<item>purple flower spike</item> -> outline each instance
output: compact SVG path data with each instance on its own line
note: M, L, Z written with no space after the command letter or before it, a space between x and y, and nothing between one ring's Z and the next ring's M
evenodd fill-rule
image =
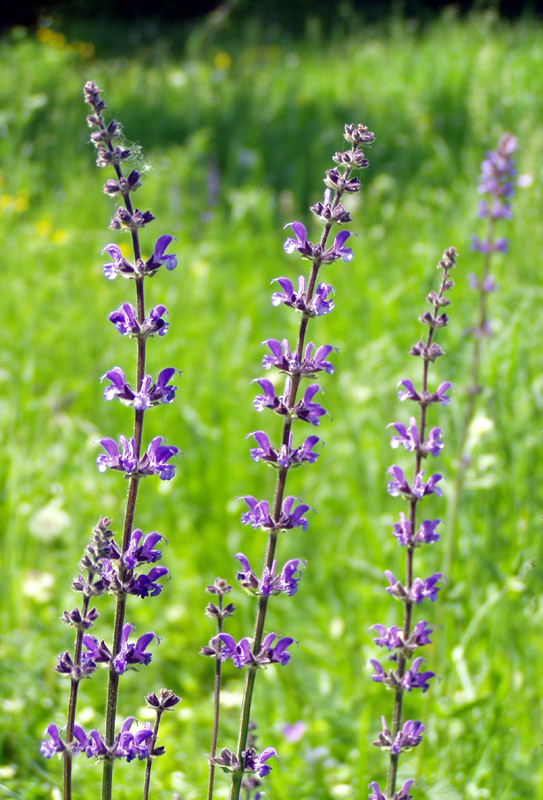
M403 496L408 502L408 513L400 513L398 521L393 524L392 534L405 549L405 586L389 569L384 572L389 585L385 589L391 597L404 603L403 622L389 627L378 623L371 626L376 644L388 651L388 658L394 667L387 670L377 659L369 659L373 669L372 680L394 690L394 735L388 728L385 717L381 717L382 729L373 745L391 751L387 793L383 793L376 782L370 784L370 800L411 800L410 791L413 781L407 779L399 791L396 787L398 758L400 753L421 743L424 726L419 721L407 720L402 724L402 693L418 689L424 694L429 688L431 679L436 677L434 672L423 669L424 660L421 656L414 657L416 650L431 643L432 626L423 620L414 623L412 618L413 606L425 600L435 601L440 589L441 573L436 573L425 579L413 578L415 553L421 545L438 541L440 537L436 532L440 519L427 519L419 522L418 504L425 496L442 494L439 484L443 476L434 473L424 482L424 470L420 469L422 460L430 455L437 458L443 447L442 432L439 427L427 428L430 404L448 405L450 382L442 382L434 392L428 390L428 366L445 353L434 340L434 332L448 325L448 317L442 310L451 303L445 293L455 285L449 274L456 262L456 252L452 247L444 252L438 268L442 272L438 291L431 290L425 299L433 309L419 316L419 321L430 328L425 341L419 340L408 352L423 359L422 389L417 390L410 379L403 379L398 386L399 401L409 400L421 406L420 420L411 415L408 426L398 422L392 423L395 432L390 443L395 450L400 447L414 454L415 474L411 484L406 479L403 468L395 464L388 469L388 492L393 496Z

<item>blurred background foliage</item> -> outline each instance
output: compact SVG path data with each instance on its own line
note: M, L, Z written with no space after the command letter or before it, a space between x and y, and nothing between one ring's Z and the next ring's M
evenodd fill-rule
M69 588L93 525L100 514L121 525L125 485L119 474L96 474L96 439L130 432L131 414L119 405L103 403L99 377L114 365L132 368L135 349L107 323L107 314L131 296L132 285L103 279L101 248L122 237L106 229L114 206L100 191L105 173L96 171L82 100L82 83L95 79L135 151L134 164L146 178L136 201L158 217L142 238L147 255L161 232L176 235L179 267L147 284L147 303L168 305L171 332L148 346L151 373L169 364L183 370L176 403L146 415L146 439L161 434L185 452L172 483L143 482L137 526L162 533L170 541L163 560L173 576L158 599L130 603L129 621L164 638L149 667L123 678L120 714L141 716L143 694L167 685L183 696L181 707L164 721L165 757L155 764L155 798L201 798L210 736L211 664L197 653L214 631L203 613L206 586L219 574L233 582L240 549L257 565L263 559L264 536L240 525L238 495L271 496L274 475L250 461L245 434L261 427L277 435L280 420L254 412L252 379L262 375L260 341L296 335L294 314L270 306L270 281L281 274L295 279L301 263L283 254L284 224L299 218L317 235L307 207L322 194L322 178L342 140L344 122L363 122L377 133L363 192L352 199L355 259L325 269L336 292L334 313L314 324L309 338L339 346L334 377L324 377L325 405L332 415L318 431L327 443L316 466L293 473L289 490L316 509L308 533L282 537L278 558L308 559L298 596L272 602L268 628L300 640L289 668L265 671L259 679L254 713L262 745L276 745L282 758L268 781L269 795L279 800L365 797L366 784L383 778L386 760L370 743L379 729L379 714L391 715L391 696L371 681L366 660L376 654L368 628L374 621L393 625L401 612L384 591L383 569L401 570L402 557L389 531L403 505L386 494L385 471L393 461L410 466L410 458L389 450L386 423L409 416L396 400L397 381L418 375L405 353L421 333L417 320L443 248L454 244L460 253L449 328L439 338L448 354L435 367L433 380L454 382L453 404L431 416L445 430L445 500L428 500L424 515L445 518L454 473L471 350L464 331L473 324L476 300L466 276L481 265L469 248L471 233L483 234L476 215L479 162L506 129L518 136L517 166L524 179L514 199L514 220L501 226L511 249L494 264L500 291L491 297L493 336L485 346L483 394L472 431L472 459L455 537L457 555L439 602L420 613L440 628L425 656L441 678L424 697L407 696L406 713L429 727L425 743L402 761L401 776L417 776L420 799L543 798L541 747L542 509L541 411L543 407L541 287L543 114L540 81L543 67L542 26L533 15L507 21L491 9L460 14L450 7L433 19L389 12L376 22L351 6L302 6L285 23L269 24L270 4L239 3L187 23L152 19L99 21L54 13L8 30L0 42L0 198L4 334L0 360L1 512L1 618L0 795L31 800L58 797L60 764L42 760L37 747L46 723L64 721L68 688L53 671L57 653L70 647L71 635L57 620L76 601ZM235 669L226 668L223 746L234 746L241 681ZM82 685L80 723L100 727L104 674ZM83 759L77 761L76 794L80 800L95 798L100 773ZM233 635L251 632L254 603L234 591ZM132 797L141 780L141 764L120 765L117 800ZM417 553L417 573L423 577L441 568L441 545ZM301 719L307 727L300 742L287 742L282 728ZM97 604L107 624L111 604L104 598ZM217 797L226 796L226 780L219 775ZM107 625L94 632L108 638Z

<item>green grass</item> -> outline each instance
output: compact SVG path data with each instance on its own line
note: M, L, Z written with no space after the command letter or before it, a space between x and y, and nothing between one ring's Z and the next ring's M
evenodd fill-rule
M110 515L121 526L125 485L118 474L97 475L95 440L130 432L131 415L119 405L103 403L99 377L116 363L130 371L135 351L105 320L109 311L131 296L131 284L103 280L100 249L120 236L106 230L113 206L100 191L104 174L94 168L81 91L84 80L95 79L130 140L143 145L141 164L150 165L137 204L154 212L158 222L142 237L147 253L160 232L176 235L179 268L148 283L148 304L165 303L170 311L171 332L148 346L151 373L169 364L184 370L175 405L147 415L145 439L161 434L184 451L174 482L144 482L136 523L169 538L165 560L174 577L156 601L130 602L129 618L141 633L153 628L163 639L149 668L123 678L120 714L138 713L144 693L167 685L184 697L180 709L163 722L167 755L156 764L154 798L202 798L209 738L212 664L197 653L214 631L203 613L206 585L218 575L234 580L234 554L242 549L256 566L263 557L264 537L239 524L238 494L271 495L274 475L250 461L244 435L260 426L277 433L279 421L253 412L251 379L260 376L261 340L295 334L294 314L271 307L269 280L279 275L296 276L300 263L282 253L283 224L297 218L311 224L306 206L321 196L323 171L342 144L343 123L362 121L377 133L362 191L353 204L354 261L325 268L337 295L335 312L314 325L310 338L340 346L334 377L325 377L325 404L334 419L321 425L326 445L315 468L295 471L288 490L316 508L308 533L283 537L278 558L303 557L309 560L298 596L272 603L268 628L299 639L291 665L259 676L254 712L262 745L275 745L282 756L268 783L270 798L364 798L367 782L383 778L387 759L369 744L379 729L379 714L391 715L392 697L370 680L366 660L376 654L367 628L376 621L394 624L400 612L384 591L383 569L402 569L390 528L402 505L386 493L385 470L392 462L411 463L388 447L387 423L408 416L395 397L396 383L417 371L405 353L421 333L417 320L443 248L453 244L460 252L449 327L440 338L448 354L435 368L433 379L454 381L454 403L437 414L448 444L439 467L452 487L470 352L464 330L472 323L476 296L468 289L467 272L479 270L479 257L469 251L470 234L482 230L476 216L478 163L505 129L519 136L518 169L535 180L514 197L514 221L501 226L511 243L509 255L496 258L494 271L501 290L490 298L495 335L486 345L480 414L493 421L491 430L478 442L459 514L457 560L439 602L422 613L441 628L427 652L428 666L442 677L424 697L408 695L405 713L428 724L426 743L402 760L401 775L418 777L416 797L435 800L543 798L541 655L543 621L541 412L543 408L541 286L543 113L539 77L543 69L542 30L534 21L508 26L486 15L459 21L450 13L421 31L397 21L378 29L353 26L350 37L325 39L311 30L300 44L262 43L258 36L216 39L210 51L158 40L131 54L85 59L60 39L40 41L20 31L0 42L0 236L4 281L0 411L3 463L0 479L2 527L0 795L35 800L58 797L60 764L42 760L37 747L46 723L64 720L68 688L53 671L56 654L70 646L70 633L57 622L62 610L76 603L69 584L97 516ZM221 747L235 744L241 676L227 666ZM82 685L81 704L85 726L100 726L104 675ZM100 771L81 759L75 776L78 800L95 799ZM118 768L117 800L132 798L141 781L141 764ZM255 605L235 591L234 636L250 633ZM417 553L418 573L425 575L440 568L440 546ZM308 727L299 744L285 742L280 727L301 718ZM205 219L207 180L218 170L220 191L210 219ZM434 501L424 513L445 517L446 501ZM108 620L108 600L98 604Z

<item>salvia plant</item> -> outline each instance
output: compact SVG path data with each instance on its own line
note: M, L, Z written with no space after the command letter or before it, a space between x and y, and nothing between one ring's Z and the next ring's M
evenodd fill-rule
M175 255L165 253L173 238L167 234L157 238L151 257L143 258L139 232L155 218L149 211L143 212L133 207L132 195L141 185L140 174L133 169L125 178L122 167L131 158L131 150L122 146L120 124L114 120L107 122L103 115L105 104L96 85L89 81L84 88L84 98L93 111L86 119L92 130L91 141L97 150L97 166L113 169L115 176L105 181L104 192L119 202L109 228L129 233L133 252L132 261L125 257L120 246L112 242L103 248L110 260L104 267L104 276L112 281L118 276L134 281L135 305L127 301L109 315L109 320L120 334L135 341L137 352L135 383L129 382L122 368L115 366L103 375L105 400L117 399L134 411L132 435L100 439L103 452L95 460L99 471L113 470L123 473L128 485L122 529L117 540L106 517L99 520L79 564L80 571L71 586L81 598L80 605L62 615L62 620L76 632L74 648L59 655L56 671L70 680L70 692L66 724L63 729L51 722L40 749L47 759L56 754L64 760L64 800L72 797L72 758L79 753L102 762L102 800L111 800L115 760L144 760L143 799L148 797L153 759L165 751L156 745L160 720L163 712L174 707L180 700L172 691L164 689L146 695L146 702L155 713L155 721L139 725L131 715L117 725L117 710L121 675L150 663L152 654L149 648L160 640L153 631L134 638L135 628L127 616L128 597L150 598L159 594L169 573L166 567L156 564L162 557L160 546L166 543L164 536L154 531L145 534L134 526L138 488L143 477L151 476L170 481L176 471L170 460L178 453L177 447L165 444L162 437L155 437L146 448L142 445L145 413L154 406L172 403L177 387L171 383L178 371L171 367L161 370L155 381L146 371L147 339L167 334L166 308L160 304L145 312L144 283L163 267L172 271L177 264ZM91 678L101 666L105 669L107 680L104 728L86 732L77 722L77 700L81 680ZM113 629L108 643L90 634L99 616L94 601L103 595L112 595L115 604Z
M133 153L124 146L120 124L103 116L106 106L95 83L87 82L83 97L92 110L87 118L99 168L112 168L115 174L104 183L104 192L118 203L109 229L129 233L133 253L113 242L103 248L109 259L103 269L106 279L124 278L134 283L135 303L125 302L108 316L117 333L136 342L136 372L132 383L119 365L104 372L104 398L133 408L132 434L101 438L96 464L99 472L120 471L128 482L122 527L116 537L110 518L100 517L84 550L72 588L80 597L79 604L61 618L75 633L74 648L59 655L55 670L69 680L70 690L65 725L49 724L40 748L46 759L56 755L63 760L63 799L71 800L73 759L78 753L102 763L102 800L114 797L114 767L117 760L144 761L143 800L148 800L153 760L165 751L157 742L161 716L180 701L168 688L149 693L145 700L154 713L154 723L138 724L133 715L118 721L119 692L123 674L151 663L151 647L160 641L154 630L136 636L128 597L150 598L159 595L170 571L159 563L166 538L154 530L148 533L134 527L140 480L151 475L169 481L176 471L172 461L179 451L159 436L144 446L144 418L148 409L175 401L177 368L163 368L154 380L146 368L147 341L168 333L167 310L162 304L146 311L144 285L164 266L169 272L177 266L176 256L167 252L174 237L164 234L155 241L150 257L143 257L139 232L154 220L152 213L134 208L132 198L141 185L141 176L135 169L122 174ZM266 338L262 367L272 376L255 378L259 390L253 402L256 412L273 411L282 421L277 437L261 429L248 434L251 460L270 466L277 476L268 500L245 495L241 522L267 535L261 572L255 572L244 552L237 553L237 584L255 600L255 619L252 633L237 640L223 628L236 607L225 599L234 588L221 577L205 588L214 598L205 609L217 628L200 653L215 660L214 701L207 798L213 800L216 767L231 775L230 800L262 798L261 779L269 775L277 750L270 744L259 748L252 708L258 671L289 664L294 638L269 631L268 608L271 598L296 595L306 560L299 557L278 565L277 547L280 533L307 529L310 506L286 492L290 470L316 462L322 442L315 434L294 440L304 423L317 428L328 412L316 399L321 390L317 377L335 372L331 357L336 348L308 340L309 324L334 310L333 288L320 269L338 261L350 262L354 254L345 244L352 234L343 227L353 220L342 203L344 195L360 192L361 182L352 172L369 166L363 149L373 143L375 135L362 125L345 125L344 136L350 147L332 157L336 165L326 171L324 197L309 208L322 226L315 244L301 222L286 223L293 233L284 241L284 251L309 262L308 272L294 280L284 276L274 279L278 286L271 296L272 305L300 314L296 340ZM418 388L407 378L399 384L398 398L419 405L419 416L395 424L390 446L412 452L414 461L411 483L399 465L389 467L388 493L409 503L391 531L405 554L405 579L386 569L387 593L403 604L403 618L397 626L373 625L375 643L387 652L391 668L372 658L373 680L392 689L393 704L390 728L385 715L375 745L390 753L388 776L384 792L375 781L369 785L369 800L409 800L413 779L396 788L400 755L421 743L424 723L403 716L403 694L412 690L426 691L435 673L424 669L424 658L415 653L431 642L432 624L414 618L415 606L437 599L442 573L415 578L414 555L418 548L439 541L439 519L419 519L418 502L430 495L441 496L439 473L425 477L424 460L437 457L443 448L441 428L428 426L429 406L449 405L449 381L430 388L429 367L444 353L433 335L447 324L448 291L455 285L449 274L455 266L456 251L449 247L437 266L441 273L439 288L426 296L431 308L418 318L428 329L425 339L414 344L409 353L422 361L422 378ZM481 297L472 378L475 386L480 355L480 340L486 329L486 295L495 287L489 273L490 254L506 246L494 234L495 221L510 215L512 160L516 140L507 133L483 163L482 187L493 202L484 201L479 214L490 221L487 238L473 241L485 257L481 279L471 278ZM237 744L217 751L220 733L221 673L226 661L245 674ZM80 681L94 677L101 667L106 676L104 727L87 731L76 721ZM100 616L94 602L109 595L114 599L113 630L102 639L91 634Z
M459 459L447 529L447 538L445 550L444 569L450 574L453 558L456 522L461 494L470 460L469 446L470 428L474 418L477 398L483 390L480 373L483 343L492 333L488 313L488 295L499 287L490 271L493 253L507 253L508 241L505 237L497 235L497 228L501 220L512 219L511 200L514 193L514 178L516 174L513 155L517 147L517 138L506 132L500 138L497 148L488 152L482 162L479 180L479 192L484 196L479 203L478 217L486 221L486 230L483 238L473 234L471 250L482 254L482 262L479 274L469 273L470 287L478 293L477 319L475 324L465 332L472 338L472 353L469 382L460 438Z
M427 335L411 347L409 354L422 360L421 386L416 387L408 378L399 383L398 399L419 405L418 419L414 414L406 425L401 422L391 423L394 433L390 442L393 449L402 448L413 454L414 462L411 482L402 467L395 464L388 469L388 493L407 501L407 513L400 512L398 521L393 524L392 534L405 552L405 578L399 578L389 569L384 573L388 583L386 590L393 599L400 601L403 607L403 619L400 624L389 627L379 623L372 626L375 643L386 651L391 665L387 670L378 659L369 659L374 671L372 679L392 690L393 704L390 727L384 714L381 718L382 728L374 744L390 754L386 788L383 793L376 781L370 784L369 800L409 800L413 779L407 779L398 791L396 787L400 754L420 745L425 727L421 721L403 718L403 693L415 690L427 691L434 673L424 669L425 659L415 653L429 643L433 628L425 619L414 619L415 607L424 602L436 600L443 575L437 572L426 578L416 577L414 556L417 549L440 540L437 530L440 519L420 519L418 507L423 498L433 495L441 496L441 474L434 473L425 478L424 460L438 456L443 448L442 432L439 427L429 428L428 411L431 406L449 404L451 383L444 380L434 390L429 384L429 366L444 354L434 337L435 332L448 324L448 317L443 309L450 303L446 293L455 285L449 273L455 267L456 251L451 247L445 251L438 265L441 275L438 291L431 290L426 299L432 308L422 313L418 320L428 327Z
M284 249L287 254L296 253L310 264L308 276L300 275L295 285L289 277L276 278L279 288L271 297L273 306L285 306L300 316L297 339L293 347L288 339L267 339L262 344L268 349L262 360L263 367L284 376L282 390L278 392L273 381L266 377L256 378L260 391L252 403L257 411L270 410L282 419L282 429L277 441L272 443L267 432L260 429L249 434L255 445L249 452L254 462L260 461L277 471L272 501L248 496L242 498L247 507L241 518L241 522L268 535L262 571L257 575L243 552L236 555L240 567L236 578L241 587L255 598L256 612L253 634L238 641L222 630L222 623L234 610L233 605L223 606L223 596L233 588L220 578L206 589L218 598L218 603L210 603L206 612L217 621L217 632L201 653L216 659L215 682L215 707L207 798L212 798L215 765L231 773L230 800L238 800L241 790L248 799L271 769L269 760L277 757L276 749L270 745L259 751L255 747L251 712L257 673L262 669L276 664L284 666L291 660L289 649L294 643L293 638L266 631L268 606L271 598L280 595L293 596L297 591L302 569L307 563L301 558L291 559L278 568L277 547L279 534L296 528L307 529L310 506L287 494L288 473L304 464L313 464L318 458L319 437L311 435L298 442L294 440L294 422L318 426L327 411L314 399L322 389L315 381L320 372L332 373L334 368L329 358L335 348L329 344L316 345L307 339L309 323L331 312L334 307L332 284L318 279L321 268L339 260L350 262L353 253L346 243L351 234L343 229L330 241L333 228L351 222L351 216L341 203L343 195L359 192L362 184L352 171L368 166L368 161L362 148L374 142L374 134L364 126L346 125L344 135L351 148L332 156L336 166L326 171L324 199L310 208L322 225L320 239L315 243L309 240L306 228L301 222L287 223L294 235L285 239ZM220 665L228 660L246 673L237 746L235 751L225 747L216 755L220 697ZM303 389L303 381L311 382ZM262 795L256 791L255 800Z

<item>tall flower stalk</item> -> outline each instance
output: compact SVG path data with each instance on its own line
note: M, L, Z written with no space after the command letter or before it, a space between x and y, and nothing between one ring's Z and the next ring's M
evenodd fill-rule
M49 725L41 749L46 758L56 754L64 758L64 800L70 800L72 793L72 757L79 752L103 762L102 800L111 800L113 789L113 769L116 758L146 760L143 799L148 797L153 758L164 751L156 746L161 715L180 700L172 691L164 690L147 696L146 701L155 712L155 722L134 730L135 717L127 717L116 734L116 723L120 676L137 665L147 665L153 657L147 648L159 637L149 631L133 641L133 625L125 620L128 594L144 598L158 595L162 589L160 581L168 575L167 567L153 565L146 574L140 567L157 562L163 553L157 547L164 537L154 531L146 535L139 529L133 529L139 483L144 476L157 475L163 480L172 479L175 469L169 460L178 453L177 447L164 445L162 437L155 437L144 453L142 449L144 414L150 407L174 401L176 388L170 382L178 370L171 368L162 369L155 382L146 372L146 340L155 334L164 335L169 327L163 318L167 313L165 306L155 306L146 317L144 297L144 279L154 275L163 264L169 270L176 267L176 257L165 252L172 239L168 234L159 238L149 259L143 260L138 232L155 218L149 211L143 213L132 206L131 194L141 186L139 174L133 169L125 179L121 165L131 157L131 151L114 142L120 137L120 125L113 119L107 124L103 116L105 105L95 84L89 81L84 88L85 101L93 109L87 120L93 131L91 141L97 149L97 166L114 168L116 178L105 181L105 194L122 200L108 227L129 232L132 241L133 263L124 257L120 247L112 242L103 249L112 260L104 266L104 274L110 280L120 276L134 280L136 307L126 302L108 317L120 334L137 340L137 360L135 388L128 382L122 369L116 366L101 377L108 382L104 391L105 400L116 398L124 405L134 407L133 436L101 439L104 452L95 460L100 473L110 469L123 472L129 482L121 541L116 543L107 518L99 520L79 565L82 572L73 581L72 588L83 596L81 608L63 614L63 621L77 630L73 659L68 652L60 654L56 670L70 678L71 687L65 739L61 738L57 725ZM104 734L95 729L87 733L75 723L79 680L91 676L100 666L106 667L108 679ZM90 599L107 593L115 597L114 627L110 646L87 633L99 616L95 608L89 610Z
M455 532L461 494L470 462L469 434L475 411L477 399L483 390L481 383L481 363L484 339L492 335L488 315L488 295L498 288L490 271L494 252L507 253L508 243L506 238L497 236L497 226L500 220L512 219L511 200L514 193L514 177L516 173L512 156L517 147L517 140L511 133L503 133L495 150L489 151L482 162L479 180L479 192L485 196L479 203L478 218L486 220L486 235L481 239L476 235L472 236L471 250L481 253L482 259L480 274L469 273L470 286L478 295L477 317L476 324L467 331L473 341L470 377L460 439L459 451L460 455L448 519L443 568L446 573L450 575L454 558Z
M351 233L343 229L329 242L330 234L334 226L349 223L352 219L341 203L342 195L359 192L362 184L351 172L369 165L361 146L372 144L374 136L365 126L346 125L344 135L350 146L349 150L333 155L336 166L326 171L324 200L310 207L324 228L316 245L308 240L305 226L300 222L287 223L294 233L283 243L286 254L297 253L311 264L308 276L299 275L296 288L288 277L276 278L280 289L272 294L273 306L285 305L301 315L297 339L293 350L287 340L268 339L263 343L269 350L262 362L265 369L275 369L284 376L283 391L277 395L273 382L267 378L256 379L261 391L253 402L257 411L270 410L283 418L281 439L277 445L272 445L267 433L260 429L248 435L256 441L250 455L254 461L261 461L275 468L277 475L272 502L244 496L247 510L241 517L243 523L265 531L268 537L262 575L257 577L243 553L236 554L241 568L236 577L242 587L256 598L257 606L253 636L236 642L228 633L219 633L202 652L223 661L231 659L236 667L247 668L236 752L224 748L218 757L212 755L209 761L232 773L230 799L238 800L242 788L248 796L255 787L254 775L264 777L271 771L267 761L278 754L269 746L258 754L254 746L250 746L251 712L258 669L274 663L285 665L290 659L288 648L294 643L291 637L280 638L274 633L264 634L270 597L281 593L291 595L296 592L301 568L306 563L300 559L290 560L278 571L276 554L279 532L299 527L306 530L308 505L295 503L296 498L285 495L289 471L305 463L314 463L319 455L314 449L320 440L317 436L309 436L297 447L293 441L293 424L295 420L317 426L327 411L313 399L321 389L317 383L310 383L300 396L300 386L305 379L314 380L319 372L333 373L333 364L327 360L334 348L330 345L317 346L306 340L309 322L333 310L332 285L318 280L321 267L341 259L346 262L352 260L352 250L344 246Z
M436 601L442 573L436 573L427 578L414 577L414 555L417 548L440 540L436 530L440 519L428 519L418 522L418 503L426 496L442 494L439 484L443 476L434 473L424 480L423 460L437 457L443 448L442 431L439 427L428 428L427 411L432 404L449 405L450 382L442 382L435 390L429 389L429 366L444 353L434 338L435 331L448 324L448 316L442 309L451 303L445 294L455 285L448 273L455 267L456 251L450 247L444 254L437 268L442 272L439 290L428 293L427 300L431 307L418 318L428 328L426 338L413 345L409 354L422 359L422 377L420 389L416 389L411 380L403 380L399 385L398 398L416 403L420 408L419 419L412 415L408 425L398 422L391 424L395 432L391 439L391 448L403 448L414 455L413 479L410 484L399 465L389 467L388 491L391 496L404 498L408 503L407 515L402 511L391 532L401 547L405 548L405 579L403 583L389 570L384 571L388 582L387 593L403 603L403 622L388 628L381 624L373 625L375 643L386 650L393 667L387 671L377 659L370 659L374 672L371 679L392 689L394 697L391 728L381 716L382 730L374 744L390 753L386 790L382 792L376 782L370 783L370 800L408 800L413 780L409 779L396 791L398 764L401 753L417 746L421 741L425 726L419 721L402 719L403 693L418 689L426 692L435 673L424 670L424 659L419 656L412 658L418 648L429 644L433 628L426 620L413 621L414 607L426 600Z

